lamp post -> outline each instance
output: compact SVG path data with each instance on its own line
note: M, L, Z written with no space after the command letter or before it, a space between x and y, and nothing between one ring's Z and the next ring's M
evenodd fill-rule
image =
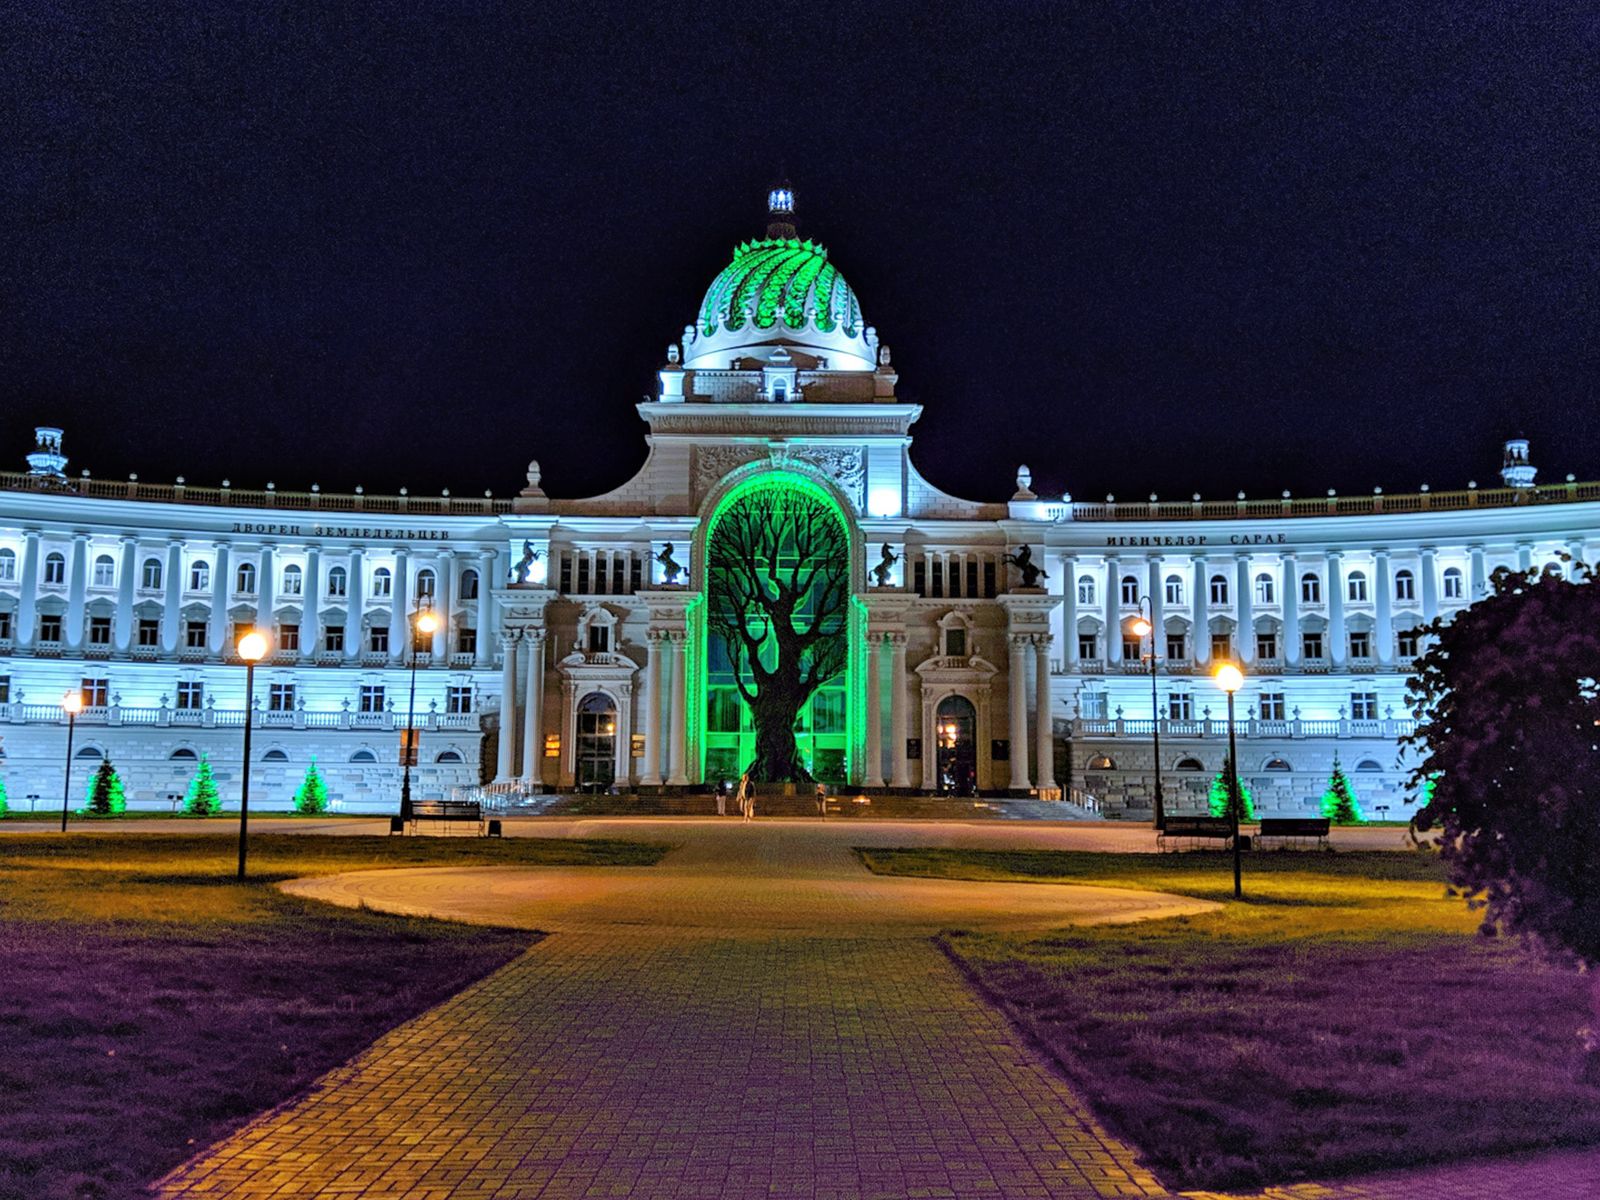
M237 878L243 880L246 876L248 808L250 769L250 753L253 710L253 675L256 663L266 656L268 645L267 638L260 631L252 630L242 636L237 645L237 653L246 664L246 688L244 712L243 765L241 788L241 803Z
M1243 804L1238 775L1235 729L1235 716L1234 695L1243 684L1243 675L1239 668L1230 662L1219 665L1214 674L1217 683L1227 694L1229 750L1228 805L1232 821L1232 838L1234 889L1235 900L1242 898L1240 831L1240 821Z
M425 636L430 637L439 627L439 618L428 608L424 608L416 615L410 638L410 679L406 730L402 740L402 781L400 815L402 821L409 820L412 814L410 782L410 769L416 750L414 716L418 642Z
M1153 607L1148 596L1141 599L1140 606L1141 615L1132 623L1131 628L1142 640L1147 634L1150 639L1150 652L1148 656L1152 701L1152 737L1154 764L1154 826L1157 831L1164 830L1165 816L1159 745L1159 729L1160 719L1157 686L1157 659L1156 630L1153 624Z
M67 717L68 727L61 827L61 832L66 833L70 801L70 777L72 761L72 751L75 728L75 719L83 706L81 691L70 691L64 695L61 706Z

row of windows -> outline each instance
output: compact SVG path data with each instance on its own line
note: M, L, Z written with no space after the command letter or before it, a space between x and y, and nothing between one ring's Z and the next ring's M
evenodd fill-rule
M1264 721L1284 721L1290 718L1283 691L1269 690L1257 694L1255 706L1257 719ZM1175 690L1167 695L1163 716L1172 721L1194 721L1196 712L1194 693L1186 690ZM1351 692L1349 715L1352 721L1373 721L1379 719L1378 694L1370 691ZM1108 697L1104 691L1085 691L1078 697L1082 716L1088 719L1108 719Z
M187 649L207 648L211 623L204 619L185 619L182 626L182 646ZM38 619L37 639L43 645L60 644L64 637L64 617L58 614L41 614ZM161 645L161 619L140 617L135 622L134 645L152 649ZM88 619L87 644L93 647L110 647L113 636L113 618L96 615ZM299 624L277 625L274 637L274 649L296 653L302 649ZM340 624L322 627L320 650L340 654L346 650L346 628ZM387 653L390 649L390 630L386 624L367 628L365 650L372 653ZM455 632L455 652L465 654L477 651L477 631L471 627L460 627ZM0 610L0 642L14 637L13 613ZM235 624L230 627L228 645L236 645L239 637L251 627Z
M1087 771L1110 771L1118 769L1114 760L1107 755L1094 755L1085 766ZM1265 761L1262 767L1263 771L1289 772L1295 768L1285 759L1275 756ZM1184 757L1176 763L1174 769L1178 771L1202 771L1206 769L1200 761L1193 757ZM1355 770L1363 772L1379 772L1385 769L1381 763L1373 759L1362 759L1356 765Z
M1350 631L1347 636L1347 653L1351 659L1370 659L1375 651L1371 631ZM1302 658L1315 661L1325 658L1325 634L1316 630L1300 634ZM1415 658L1419 652L1422 634L1416 630L1403 630L1396 633L1396 652L1400 658ZM1280 648L1278 633L1264 631L1255 634L1255 652L1258 659L1278 659ZM1187 633L1169 632L1165 639L1165 658L1184 660L1189 657L1190 641ZM1228 660L1235 657L1233 635L1215 632L1211 637L1211 659ZM1078 643L1080 658L1094 659L1099 657L1099 634L1080 631ZM1123 658L1132 661L1144 657L1144 642L1139 637L1124 635L1122 645Z
M1393 577L1394 600L1413 603L1417 598L1417 582L1413 572L1402 568ZM1350 572L1345 581L1346 600L1355 603L1364 603L1370 600L1369 580L1363 571ZM1268 605L1277 603L1277 580L1272 574L1260 573L1254 577L1253 597L1255 603ZM1465 580L1460 569L1452 567L1444 571L1442 577L1444 599L1459 600L1465 596ZM1300 578L1300 599L1302 603L1317 604L1322 603L1323 587L1321 576L1308 573ZM1231 588L1229 578L1218 573L1209 579L1209 603L1221 605L1230 603ZM1180 575L1168 575L1164 582L1164 603L1177 606L1185 603L1185 581ZM1124 575L1120 581L1120 602L1126 605L1137 605L1141 598L1140 582L1135 575ZM1085 575L1077 583L1077 600L1080 605L1092 606L1097 603L1096 578Z
M268 685L266 699L268 712L291 712L296 710L298 697L296 684L292 682L273 682ZM81 680L80 689L83 705L87 708L104 708L110 705L110 680L103 677L86 677ZM176 709L188 711L204 708L206 695L203 680L179 680L176 685ZM361 685L357 694L358 711L362 713L381 713L386 711L387 693L384 685ZM474 689L469 685L452 685L445 690L446 713L461 714L473 712ZM10 703L12 683L10 675L0 675L0 704Z
M348 760L351 764L371 764L379 761L376 753L370 749L363 748L352 752ZM84 746L75 753L74 758L79 760L96 761L104 759L105 752L91 744ZM199 760L196 751L188 747L177 747L168 756L168 761L193 762ZM438 753L433 762L441 764L459 764L465 760L459 751L447 749ZM277 748L270 748L261 755L261 762L277 763L290 761L287 752Z

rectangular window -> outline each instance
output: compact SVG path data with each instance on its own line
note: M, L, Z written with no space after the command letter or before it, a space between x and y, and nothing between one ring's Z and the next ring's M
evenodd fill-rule
M1180 633L1176 634L1168 633L1166 640L1166 657L1170 660L1180 660L1187 657L1187 640L1185 635Z
M559 591L563 594L570 594L573 589L573 569L572 554L564 552L560 557L559 580Z
M81 691L83 703L86 708L103 708L109 706L109 695L108 680L101 678L83 678L81 682Z
M578 555L577 566L576 589L577 594L584 595L590 594L591 578L591 570L588 554Z
M1096 658L1098 650L1096 634L1091 633L1080 633L1078 639L1079 655L1081 659L1092 660Z
M967 631L963 628L950 628L945 631L945 655L952 657L967 657Z
M642 560L638 554L630 555L629 575L629 593L635 593L642 589L643 583Z
M964 565L965 579L965 592L968 597L977 597L979 593L979 563L975 560L968 560Z
M588 651L594 653L603 653L609 651L609 629L605 626L597 624L589 626L588 635Z
M1278 658L1278 646L1276 632L1262 632L1256 634L1256 653L1258 659L1272 660Z
M284 624L279 627L277 642L277 649L285 651L298 651L300 647L300 626L296 624Z
M595 573L595 590L597 594L609 594L609 554L602 553L596 556Z
M935 558L932 563L931 582L931 595L936 598L942 598L944 594L944 566L942 558Z
M268 710L275 712L293 712L295 707L295 685L291 683L274 683L269 686L268 699Z
M985 559L983 566L984 594L985 598L994 598L997 593L997 575L996 564L993 559Z
M388 653L390 646L388 626L374 626L368 630L367 648L370 653Z
M185 622L185 647L192 649L203 649L206 645L208 623L203 620L190 620Z
M0 640L9 641L13 636L13 619L11 611L0 611Z
M324 629L323 642L323 647L325 651L333 653L342 653L345 648L345 628L341 626L329 626Z
M1361 721L1378 720L1377 697L1376 693L1365 692L1353 694L1351 704L1351 719Z
M477 630L472 627L463 627L458 630L457 637L457 652L464 654L475 654L477 649Z
M203 682L195 680L180 680L177 686L177 709L189 711L202 709L204 700Z
M59 643L62 639L63 621L61 615L45 614L39 617L39 640L43 643Z
M1143 654L1142 640L1138 638L1131 638L1124 636L1122 644L1122 655L1124 660L1135 662L1141 661Z
M1415 658L1419 652L1419 634L1414 630L1404 630L1399 632L1397 639L1399 656L1403 658Z
M1231 661L1233 657L1233 645L1231 635L1224 633L1212 633L1211 638L1211 658L1216 661Z
M1349 652L1351 657L1357 659L1365 659L1371 657L1371 644L1370 633L1363 631L1352 631L1349 635Z
M160 643L160 620L153 618L140 618L137 624L136 637L138 646L145 647L157 647Z
M1180 721L1188 721L1193 720L1193 703L1192 696L1189 692L1175 691L1168 696L1167 715L1169 720Z
M382 685L362 685L359 690L359 711L367 714L384 712L385 690Z
M920 597L927 597L927 565L925 560L919 559L913 565L913 591Z
M1323 638L1321 632L1307 632L1302 635L1302 653L1304 658L1310 660L1319 660L1323 658Z
M88 640L90 645L97 646L109 646L111 642L112 630L112 622L110 617L104 616L92 616L89 621L89 629Z
M468 685L448 687L446 696L447 706L446 712L452 714L465 714L473 711L473 688Z
M0 676L0 704L10 704L11 679L9 675Z

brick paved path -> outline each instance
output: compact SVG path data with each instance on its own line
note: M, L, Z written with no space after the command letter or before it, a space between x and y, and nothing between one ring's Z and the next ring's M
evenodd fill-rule
M864 873L845 839L810 823L650 825L647 835L683 844L658 867L646 870L401 870L299 881L292 890L345 903L542 928L553 935L495 975L385 1037L295 1101L253 1123L157 1185L160 1197L360 1197L364 1200L520 1200L587 1197L768 1198L1166 1196L1158 1184L932 947L926 935L941 927L1025 928L1164 915L1209 907L1196 901L1108 889L877 878ZM1271 1193L1286 1200L1584 1197L1569 1166L1550 1173L1543 1159L1499 1190L1442 1190L1439 1174Z

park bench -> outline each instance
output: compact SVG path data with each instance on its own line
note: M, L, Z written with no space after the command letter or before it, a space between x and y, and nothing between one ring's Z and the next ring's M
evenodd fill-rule
M1330 823L1329 818L1265 818L1261 820L1257 841L1262 842L1271 839L1287 842L1294 841L1311 841L1320 847L1327 848Z
M1180 849L1186 845L1191 847L1209 842L1221 842L1225 847L1232 842L1233 824L1229 817L1196 816L1192 817L1168 816L1158 837L1158 850Z
M440 800L418 800L411 805L410 832L417 833L422 822L444 822L447 831L452 824L472 824L479 836L501 837L501 823L497 818L485 821L482 804L477 801ZM404 823L401 817L393 817L391 821L391 833L404 832Z

